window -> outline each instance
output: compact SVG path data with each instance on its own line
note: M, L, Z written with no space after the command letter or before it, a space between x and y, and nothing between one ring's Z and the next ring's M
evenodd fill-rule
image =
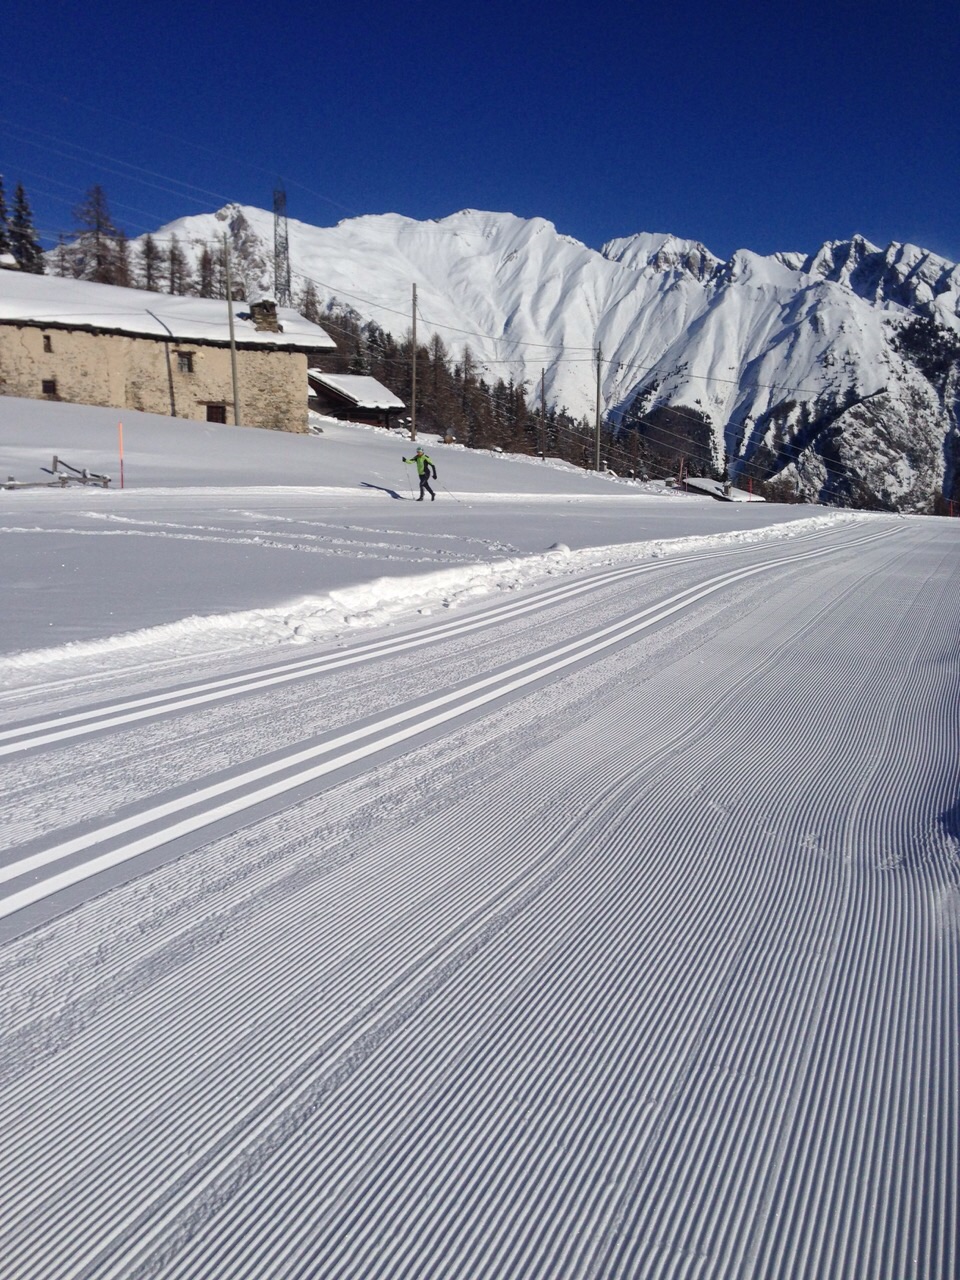
M191 374L194 372L193 353L189 352L177 352L178 368L178 372L185 374Z
M43 353L51 353L53 349L51 336L48 334L43 334Z
M222 403L216 404L207 404L207 412L206 419L208 422L226 424L226 405Z
M43 379L41 386L43 396L52 397L57 397L57 384L55 379Z

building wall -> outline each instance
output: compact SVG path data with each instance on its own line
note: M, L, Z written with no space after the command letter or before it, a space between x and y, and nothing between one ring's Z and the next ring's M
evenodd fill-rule
M51 398L78 403L132 409L202 421L208 418L208 405L226 405L226 422L234 422L231 363L229 348L80 331L0 323L0 394L36 399ZM285 350L237 348L237 361L242 423L246 425L301 432L307 430L307 354ZM180 357L189 357L192 371L182 370ZM55 391L44 391L44 382L55 383Z

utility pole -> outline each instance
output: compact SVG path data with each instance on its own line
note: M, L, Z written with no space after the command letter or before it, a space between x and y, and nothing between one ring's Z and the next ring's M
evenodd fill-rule
M234 322L233 305L233 295L228 234L225 230L223 236L229 331L231 365L235 424L238 426L242 425L242 419L240 402Z
M595 438L595 469L598 473L601 468L600 422L601 416L601 377L602 349L598 344L597 354L596 405Z
M415 282L412 287L412 358L411 381L411 439L416 441L416 383L417 361L417 287Z
M541 371L541 395L540 418L540 454L542 459L545 459L545 445L546 441L545 426L545 372L543 368Z

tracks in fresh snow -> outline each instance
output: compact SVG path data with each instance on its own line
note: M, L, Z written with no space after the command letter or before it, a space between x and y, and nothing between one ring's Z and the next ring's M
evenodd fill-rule
M709 596L755 576L836 553L837 547L829 543L717 574L607 626L434 696L265 763L260 764L133 814L9 860L0 870L0 919L75 884L226 819L235 820L241 813L431 731L608 651ZM269 670L66 716L0 733L0 752L10 754L121 726L135 721L342 668L505 621L597 588L651 571L649 566L615 569L582 583L568 584L525 600L485 611L482 615L441 624L428 633L359 645L347 654L300 661ZM891 536L887 530L866 534L845 545L856 546Z
M206 681L164 692L124 699L112 704L27 722L0 731L0 757L13 755L40 746L47 746L139 722L369 663L383 657L415 650L515 620L606 587L635 578L729 557L729 550L616 568L588 575L575 581L527 593L520 600L499 603L410 634L353 644L346 652L287 661L240 675ZM822 534L808 535L799 541L815 541L814 549L777 557L762 565L756 565L744 576L874 541L878 537L890 537L891 529L856 536L842 545L824 541Z
M310 745L328 754L266 761L280 772L248 779L248 788L272 786L362 747L378 769L297 792L285 811L247 812L244 846L227 829L178 867L160 868L0 951L0 979L10 1010L1 1032L0 1246L15 1277L275 1280L500 1280L504 1277L693 1280L941 1279L957 1272L960 903L956 806L957 547L939 545L928 522L893 538L857 539L857 556L830 561L825 544L716 572L640 611L624 599L623 617L439 692L432 707L401 707ZM776 567L793 571L768 610L759 593L722 616L707 656L694 650L641 673L631 641L666 616L694 625L709 602ZM411 730L402 767L378 759L387 735ZM244 797L226 791L197 800L197 814ZM446 765L451 755L470 757L460 786ZM116 842L159 834L174 814ZM509 715L524 691L524 721Z

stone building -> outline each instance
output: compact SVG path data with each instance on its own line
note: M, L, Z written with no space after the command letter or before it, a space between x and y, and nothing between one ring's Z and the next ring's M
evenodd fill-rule
M175 296L0 269L0 394L139 410L182 418L300 431L307 430L308 368L336 344L322 328L266 299L259 303L234 302L234 342L239 406L235 405L229 317L225 301Z

